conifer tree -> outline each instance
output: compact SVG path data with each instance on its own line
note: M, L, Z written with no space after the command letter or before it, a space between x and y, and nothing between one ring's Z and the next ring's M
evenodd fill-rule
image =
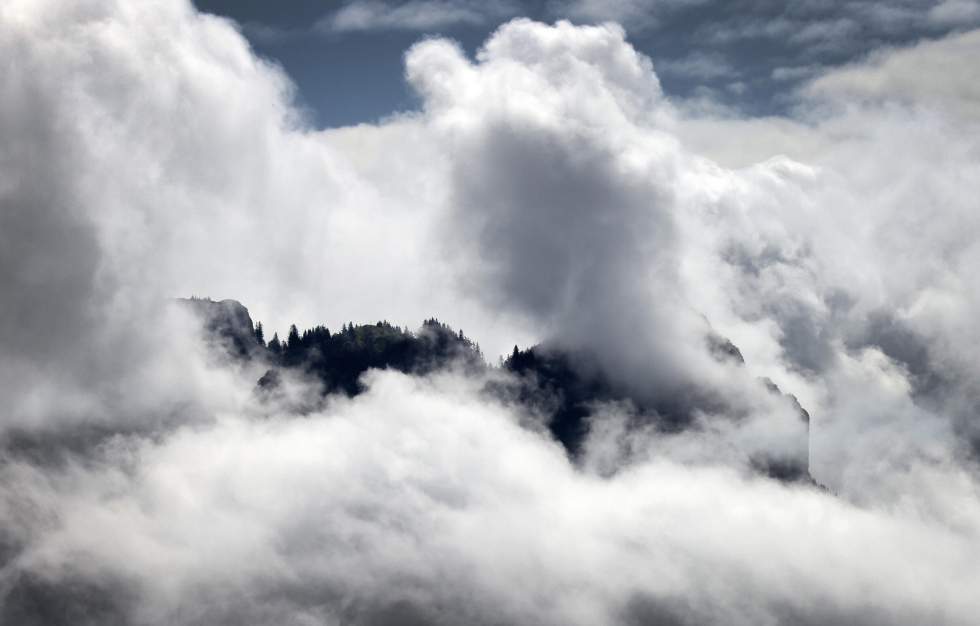
M268 348L273 354L277 355L281 354L282 350L282 346L277 333L274 333L273 337L268 344Z
M287 337L286 349L292 352L297 351L301 345L301 340L296 325L292 324L290 327L289 333Z

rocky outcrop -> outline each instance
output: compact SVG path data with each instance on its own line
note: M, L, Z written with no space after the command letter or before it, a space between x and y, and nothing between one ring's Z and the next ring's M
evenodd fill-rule
M215 301L208 298L177 299L180 305L186 307L202 321L206 340L233 357L248 358L264 348L256 337L253 322L247 308L238 301L230 299Z

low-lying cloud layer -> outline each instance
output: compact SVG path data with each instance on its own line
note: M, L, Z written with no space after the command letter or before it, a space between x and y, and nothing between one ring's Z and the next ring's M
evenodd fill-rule
M507 412L461 389L456 379L426 382L388 373L372 376L370 393L301 420L285 416L256 421L226 415L205 429L180 429L158 444L143 441L109 444L90 464L43 477L19 463L6 466L4 484L30 485L30 511L40 521L25 539L32 547L16 559L18 604L6 608L18 618L32 594L48 600L86 583L109 596L98 617L124 615L134 623L620 623L967 623L978 607L971 583L978 573L976 536L938 521L923 522L914 512L865 510L816 491L786 488L766 480L741 478L728 470L651 461L607 480L571 469L559 446L519 427Z
M424 40L406 52L406 77L423 99L424 111L375 125L312 132L293 108L288 78L250 51L234 25L177 2L11 1L0 8L0 153L0 389L6 401L0 428L0 616L12 623L603 623L682 624L971 623L979 609L972 582L980 578L980 503L977 490L980 289L972 271L980 252L975 204L980 178L975 72L967 62L976 32L876 55L864 63L821 75L798 93L794 119L738 120L698 116L664 97L652 63L630 47L621 28L512 21L499 29L472 60L448 40ZM544 434L525 427L527 415L482 393L483 381L451 371L424 378L374 371L357 399L335 398L303 415L252 394L260 366L221 364L205 353L192 322L164 302L189 293L241 299L269 328L385 318L412 325L433 314L465 328L494 358L513 344L539 342L588 357L634 397L689 407L697 427L671 434L633 427L631 406L599 406L579 464ZM757 452L809 457L812 475L830 490L785 485L751 474L745 460ZM795 395L811 414L809 450L798 449L805 430L791 401L768 390L764 378ZM745 357L744 367L713 356L710 338L730 338ZM918 72L950 64L957 72Z

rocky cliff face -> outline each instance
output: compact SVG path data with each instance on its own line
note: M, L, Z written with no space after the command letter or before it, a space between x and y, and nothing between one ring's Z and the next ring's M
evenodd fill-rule
M246 307L236 300L228 299L217 301L206 298L177 299L179 304L186 307L201 320L209 343L225 351L232 356L246 358L251 356L259 350L264 349L255 336L253 321Z

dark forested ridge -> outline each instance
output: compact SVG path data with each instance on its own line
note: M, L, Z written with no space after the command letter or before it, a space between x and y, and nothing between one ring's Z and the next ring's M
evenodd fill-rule
M412 332L384 321L362 325L346 324L336 333L323 326L319 326L300 332L294 324L283 342L275 334L266 346L267 356L271 362L283 367L304 369L318 377L323 384L325 392L342 392L354 396L361 391L359 378L366 370L390 368L406 373L425 374L454 363L471 370L484 368L484 361L478 346L463 334L434 319L424 321L419 330Z
M246 308L235 300L214 301L207 299L194 298L180 301L191 308L203 321L207 340L213 348L231 357L261 360L269 365L268 372L258 381L259 387L267 389L277 384L279 368L302 370L317 377L322 382L324 394L342 392L353 396L361 392L359 378L366 370L391 368L406 373L425 374L453 364L470 371L478 371L486 367L479 345L460 332L433 318L424 321L419 329L413 332L385 321L359 325L348 323L335 332L322 325L301 331L293 324L283 340L275 333L267 339L261 322L253 323Z
M246 308L237 301L193 298L180 301L202 319L206 340L215 353L234 359L256 360L268 367L256 384L258 393L273 393L281 384L283 370L299 371L314 377L322 384L322 394L343 393L352 397L362 392L361 375L370 369L392 369L409 374L425 374L453 366L475 375L494 367L487 364L477 342L434 318L425 320L416 332L383 321L359 325L347 322L337 332L320 325L302 331L292 324L284 340L275 333L270 339L260 321L254 324ZM590 429L589 418L598 402L618 402L632 407L638 421L670 433L690 427L694 411L711 411L718 399L685 397L681 400L644 403L611 381L587 354L572 354L552 346L538 345L524 349L514 346L512 353L497 366L511 376L494 379L486 385L487 392L540 416L550 433L575 458ZM805 463L755 458L753 463L760 472L782 480L811 480ZM709 335L707 348L715 358L745 364L739 349L727 339ZM787 396L799 410L800 418L808 422L809 416L792 395L782 393L771 381L764 381L772 393Z

